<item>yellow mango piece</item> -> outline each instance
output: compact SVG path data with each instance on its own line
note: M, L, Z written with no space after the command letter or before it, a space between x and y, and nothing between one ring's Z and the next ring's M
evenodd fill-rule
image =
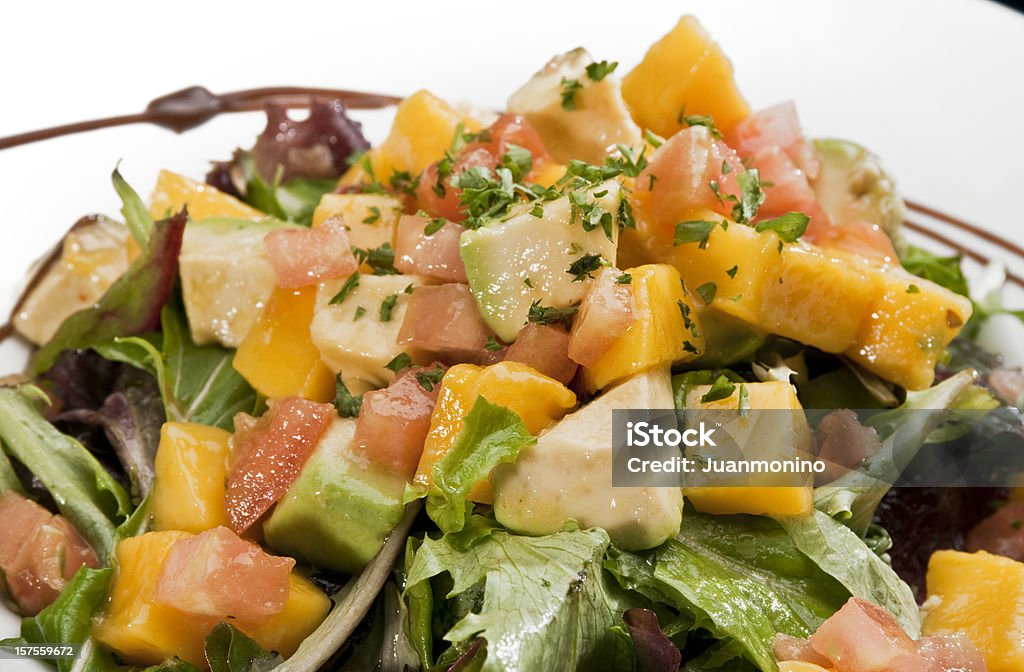
M366 156L375 178L386 184L390 176L396 172L407 171L416 176L432 163L441 159L445 151L452 145L458 127L468 132L480 131L481 125L476 119L450 105L426 90L420 90L403 100L397 107L391 130L384 142L369 151ZM369 178L363 166L357 163L341 179L341 184L357 184Z
M155 601L156 588L163 562L174 542L192 535L179 531L159 531L125 539L118 544L116 552L116 571L105 610L94 627L93 634L98 641L114 650L128 662L143 665L157 664L174 656L201 667L205 667L204 646L205 634L217 623L187 616L173 608L161 605Z
M551 162L547 162L540 167L534 176L534 182L542 186L547 187L553 186L556 182L564 176L566 172L566 166L562 164Z
M786 459L801 455L807 456L812 444L811 433L795 390L789 383L777 381L756 383L744 383L751 411L748 419L738 417L723 428L733 437L748 459ZM808 475L806 486L708 486L684 488L684 494L698 511L715 514L744 514L763 515L777 518L808 515L813 509L813 476ZM738 383L731 396L719 400L704 402L700 399L712 388L708 385L694 386L689 392L685 402L688 409L718 410L738 410L741 387ZM757 413L757 409L783 409L792 413Z
M824 668L816 664L803 661L780 661L778 665L779 672L830 672L830 668Z
M725 132L750 114L749 107L737 89L733 76L732 66L719 47L693 16L684 16L672 30L650 48L642 61L622 81L622 94L637 124L666 138L684 127L682 115L710 115L719 129Z
M304 639L310 635L322 622L331 608L331 600L307 578L293 572L290 577L289 596L282 611L258 626L241 625L238 627L268 650L277 651L286 658L292 655Z
M729 222L726 229L717 225L710 233L707 243L703 248L697 243L688 243L671 247L664 260L677 268L690 290L712 282L716 288L713 305L722 312L752 323L760 322L761 292L765 285L768 272L778 261L778 237L756 232L753 228ZM699 211L694 214L693 220L722 221L721 216L709 211Z
M1024 563L982 551L975 553L944 550L933 553L929 561L926 581L929 604L934 601L934 606L927 611L922 627L923 634L929 636L964 631L985 657L988 672L1018 672L1024 669Z
M143 665L157 664L175 656L205 669L204 643L206 635L222 618L207 619L197 618L157 602L155 598L157 585L164 561L174 543L192 535L181 531L157 531L121 540L116 551L116 571L105 609L93 628L93 635L97 640L115 651L128 662ZM266 649L279 651L287 657L320 624L330 608L330 600L309 581L293 572L290 578L290 591L284 609L259 625L237 621L232 623Z
M330 193L323 195L313 214L312 226L317 227L330 218L337 217L341 219L346 229L351 245L365 249L377 248L384 244L393 244L396 227L403 210L402 203L394 196L368 193L344 194Z
M485 368L470 364L459 364L450 368L442 380L437 403L431 419L431 425L414 479L415 484L427 487L433 484L432 468L453 446L464 425L464 418L480 395L493 404L504 406L520 415L530 433L536 435L563 417L577 403L575 394L559 382L522 363L505 361ZM489 504L493 501L490 483L482 480L470 491L469 500Z
M245 219L256 221L264 219L269 216L230 195L222 192L213 187L167 170L161 170L155 187L150 197L149 214L155 219L161 219L180 210L183 206L187 205L190 219L195 221L216 217L225 217Z
M934 283L900 272L879 275L884 283L884 291L872 304L856 336L854 344L845 352L848 357L878 375L912 390L926 389L933 383L935 365L953 338L957 335L972 313L972 306L969 300Z
M230 433L215 427L190 423L167 422L162 427L155 462L155 479L151 499L151 511L156 530L176 530L198 533L220 526L228 526L229 522L225 507L225 478L230 451L229 444Z
M316 285L295 289L275 289L254 326L239 346L232 365L257 391L269 398L300 396L320 402L333 400L335 393L335 377L322 361L319 351L312 341L310 331L317 294Z
M626 270L632 277L631 285L636 309L633 323L595 364L583 371L584 389L593 392L642 371L655 367L696 358L704 349L704 338L697 322L693 295L685 290L679 274L672 266L664 264L652 264Z
M825 250L801 243L783 245L779 252L777 236L772 234L763 236L775 242L775 249L767 253L770 268L759 296L758 325L767 331L810 344L827 352L844 352L856 338L861 324L879 293L883 275L861 258Z

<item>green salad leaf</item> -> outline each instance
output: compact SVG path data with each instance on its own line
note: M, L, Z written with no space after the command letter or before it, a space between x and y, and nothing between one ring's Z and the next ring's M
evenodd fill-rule
M680 534L647 554L633 554L620 551L610 554L607 566L625 588L635 590L657 602L664 602L680 610L696 627L710 632L716 639L734 643L727 658L738 653L765 670L775 670L775 660L770 641L779 632L805 638L845 602L849 594L842 584L821 568L798 548L782 526L766 517L709 515L687 510Z
M221 622L208 633L205 640L205 654L211 672L264 672L278 666L283 660L280 655L268 652L248 636L226 622Z
M121 212L125 219L126 224L133 237L138 244L143 249L147 247L152 230L154 226L154 222L147 210L144 203L135 190L124 180L116 166L111 177L114 188L122 202Z
M114 282L95 305L72 314L61 324L53 338L34 353L29 366L30 375L38 375L49 369L62 351L70 349L83 349L114 338L138 335L152 330L159 322L161 308L170 297L177 275L178 259L186 221L185 210L155 224L147 246L126 272Z
M836 480L815 490L815 504L816 508L843 522L861 537L865 534L879 504L884 496L899 477L899 465L906 465L926 442L929 436L944 420L943 410L951 408L964 391L972 385L973 373L961 372L933 387L919 392L908 392L906 401L897 408L874 415L867 421L868 425L875 428L882 442L881 450L867 461L863 468L848 472ZM930 408L936 412L927 413Z
M114 570L110 568L94 569L82 566L55 601L35 616L23 619L20 638L0 641L1 645L77 643L82 645L81 659L60 659L55 661L58 672L70 672L74 669L96 672L115 672L120 669L109 652L91 639L92 617L104 603Z
M957 256L943 257L916 246L908 245L900 256L900 261L905 269L912 274L931 281L947 289L964 296L969 296L968 284L961 267L961 257Z
M473 505L465 499L473 485L487 476L498 463L513 461L521 449L536 442L519 416L507 408L490 403L480 395L464 419L464 425L451 450L433 466L434 484L427 493L426 512L442 531L455 532L462 530Z
M0 493L8 490L12 490L19 493L24 492L21 483L9 459L0 444Z
M235 351L216 345L198 346L192 341L185 318L176 307L168 305L161 312L162 335L119 339L94 345L94 349L106 358L131 364L149 371L156 376L163 396L166 415L169 421L191 422L214 426L231 431L233 427L232 417L240 411L253 413L259 400L257 393L232 366Z
M61 512L94 549L103 563L109 562L113 552L115 540L115 525L124 520L132 509L128 493L78 441L60 432L41 415L40 406L48 401L44 393L32 386L23 385L18 387L0 387L0 441L4 450L26 467L49 491Z

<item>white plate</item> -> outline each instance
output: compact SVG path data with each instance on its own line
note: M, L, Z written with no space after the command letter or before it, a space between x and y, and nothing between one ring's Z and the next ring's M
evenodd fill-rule
M258 5L182 0L170 4L120 3L99 17L96 4L20 3L8 10L11 29L0 43L0 90L3 94L0 136L66 122L137 111L153 97L196 83L218 92L274 84L322 86L402 94L426 87L445 98L501 107L507 95L553 54L583 44L599 59L620 60L624 72L685 12L696 14L732 58L739 86L755 109L794 98L806 131L813 136L833 135L860 141L882 156L908 196L1021 242L1024 216L1015 205L1023 178L1024 135L1019 126L1024 107L1024 88L1015 85L1024 62L1024 16L982 0L821 2L816 0L581 3L517 2L504 5L447 1L414 4L298 2ZM263 125L259 114L225 116L181 137L146 125L102 131L0 152L0 184L5 232L0 250L0 312L10 308L26 267L84 212L116 213L118 205L108 175L120 158L123 173L140 192L147 193L161 167L201 177L210 159L226 158L237 144L249 144ZM0 347L0 374L21 368L24 352L9 344ZM371 138L379 139L386 129L385 117L363 114ZM14 634L18 623L0 607L0 635ZM4 660L5 671L37 668ZM1024 274L1024 261L1010 260Z

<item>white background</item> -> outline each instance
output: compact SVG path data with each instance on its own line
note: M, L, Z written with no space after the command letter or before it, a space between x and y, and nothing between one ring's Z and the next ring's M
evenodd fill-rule
M326 2L221 3L178 0L171 2L66 3L20 2L5 5L0 55L0 136L71 121L138 111L152 98L195 83L219 91L278 84L325 86L404 94L425 87L446 98L497 106L551 55L583 44L599 59L619 60L624 73L684 13L695 13L732 58L739 86L755 109L795 98L806 130L813 135L834 135L858 140L881 155L907 195L1019 240L1024 239L1024 217L1020 210L1024 149L1024 17L984 0L866 0L627 2ZM250 143L262 124L259 114L222 118L182 137L151 126L103 131L0 153L0 311L8 308L24 269L81 214L92 211L117 212L108 174L119 158L125 175L145 196L160 166L202 176L206 159L226 158L235 145ZM11 628L0 608L0 635ZM384 119L367 129L379 137Z

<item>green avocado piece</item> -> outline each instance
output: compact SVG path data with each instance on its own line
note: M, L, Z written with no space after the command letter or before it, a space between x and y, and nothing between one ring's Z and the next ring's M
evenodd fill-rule
M892 239L896 240L906 213L905 205L897 189L894 181L882 166L878 157L856 143L839 139L828 138L814 140L820 163L820 172L813 184L818 201L837 225L844 225L860 219L879 225Z
M226 218L190 221L186 228L179 257L179 267L183 298L193 340L200 345L215 343L234 348L238 346L254 324L276 283L276 277L267 255L263 239L269 232L281 228L297 228L290 224L270 218L257 222Z
M334 420L317 445L298 478L263 525L265 540L271 548L320 568L349 573L362 569L378 552L390 532L402 519L404 512L403 497L406 480L374 465L352 451L356 420L339 418Z
M687 364L686 368L694 370L724 368L740 362L750 360L766 340L766 333L747 322L711 307L697 310L697 318L705 336L705 350L698 358Z
M584 192L586 208L594 217L607 215L610 236L601 225L585 230L567 195L551 201L529 204L505 220L499 220L482 228L463 232L460 242L460 253L465 265L469 286L484 321L503 341L512 342L526 324L530 307L536 300L546 307L564 308L583 300L592 280L585 277L581 280L568 271L571 264L587 254L598 255L609 264L615 265L618 220L621 194L618 182L608 181ZM542 208L537 217L530 213L534 207Z

